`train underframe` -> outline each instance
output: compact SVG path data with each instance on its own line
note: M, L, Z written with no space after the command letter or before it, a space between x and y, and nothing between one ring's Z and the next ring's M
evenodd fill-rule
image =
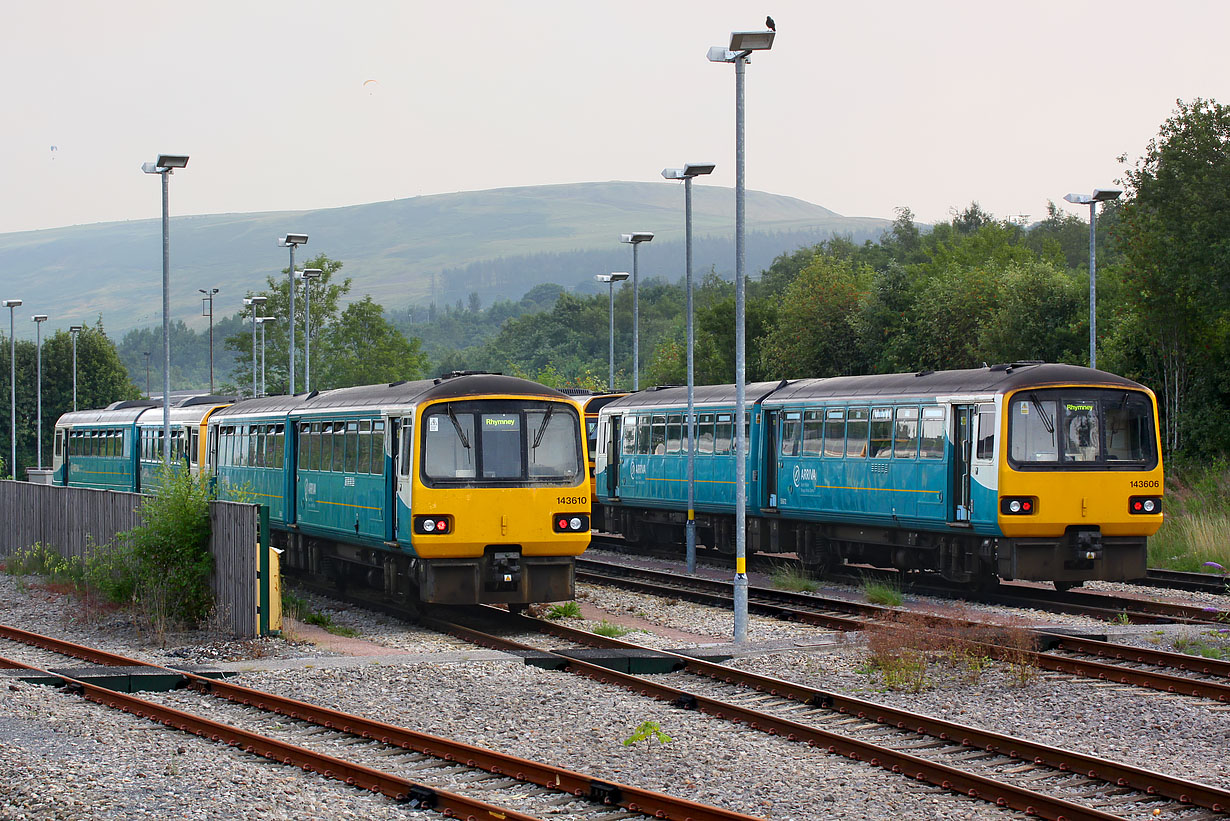
M810 573L819 577L842 564L866 564L908 571L934 572L955 583L984 587L1000 580L1052 581L1061 590L1092 580L1122 581L1145 577L1147 570L1146 537L1107 537L1095 528L1069 527L1064 536L1053 538L1010 538L979 535L967 527L953 526L948 532L748 516L746 549L750 552L795 553ZM686 513L678 511L604 506L606 518L631 544L650 540L682 545L685 540ZM735 549L735 519L731 515L696 513L697 543L731 554Z
M575 591L575 562L573 556L524 556L516 544L488 545L482 557L420 558L394 546L380 548L343 542L321 536L290 531L274 531L274 545L285 550L281 565L342 589L353 586L375 594L384 600L413 611L427 605L505 604L519 610L531 603L573 600Z

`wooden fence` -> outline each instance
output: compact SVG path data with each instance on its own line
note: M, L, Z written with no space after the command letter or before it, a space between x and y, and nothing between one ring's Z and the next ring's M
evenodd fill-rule
M143 494L52 486L7 480L0 482L0 558L39 542L66 557L87 557L93 546L111 542L117 533L128 531L142 523L139 512ZM271 593L276 587L276 566L270 570L267 557L262 568L261 555L268 556L267 537L263 539L258 505L214 501L210 503L211 547L215 568L211 584L215 596L219 628L242 637L254 637L270 631Z

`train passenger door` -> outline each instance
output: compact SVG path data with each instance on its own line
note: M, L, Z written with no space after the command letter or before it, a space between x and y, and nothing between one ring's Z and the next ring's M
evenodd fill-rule
M413 417L404 417L396 421L393 468L396 476L395 483L394 515L396 523L396 537L399 542L409 544L412 540L413 529L412 514L412 493L414 476Z
M973 433L973 420L975 409L973 405L955 405L953 409L954 421L954 452L952 462L952 491L953 507L951 511L950 521L969 525L972 513L970 480Z
M618 491L621 448L622 437L621 432L622 416L609 416L608 436L606 443L607 458L606 473L606 495L613 497L618 497Z

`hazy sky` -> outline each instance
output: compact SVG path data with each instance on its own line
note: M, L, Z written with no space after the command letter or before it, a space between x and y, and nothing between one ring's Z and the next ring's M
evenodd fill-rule
M1136 160L1180 98L1206 97L1228 102L1230 4L1222 2L957 2L783 2L584 0L486 2L213 0L203 3L0 0L0 75L6 79L0 143L0 232L159 216L159 182L139 169L159 152L191 154L190 166L171 179L171 215L322 208L461 190L605 180L657 181L662 167L716 161L715 185L734 185L734 70L705 60L708 46L727 43L730 30L761 29L766 12L777 20L774 50L754 56L747 74L747 187L794 196L851 216L892 217L894 207L909 206L920 220L936 222L975 199L997 216L1045 214L1046 200L1111 184L1122 172L1119 154Z

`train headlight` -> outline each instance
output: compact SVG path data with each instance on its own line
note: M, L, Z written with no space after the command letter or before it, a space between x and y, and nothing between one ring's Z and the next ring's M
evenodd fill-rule
M571 533L588 532L590 528L589 518L587 515L567 513L561 513L553 516L553 531L559 533Z
M435 515L433 516L417 516L413 517L413 528L415 533L439 535L450 533L452 529L451 516L446 516Z
M1000 508L1001 513L1005 515L1021 516L1022 515L1032 515L1036 513L1037 501L1035 497L1005 497L1001 499Z
M1129 502L1129 513L1133 515L1153 515L1161 512L1161 497L1130 497Z

